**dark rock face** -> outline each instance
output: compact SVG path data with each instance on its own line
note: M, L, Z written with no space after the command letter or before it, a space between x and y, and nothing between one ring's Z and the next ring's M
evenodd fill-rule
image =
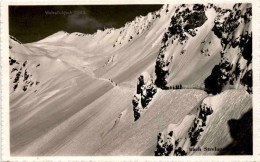
M242 53L242 57L243 55L244 59L248 60L248 62L251 62L252 58L252 37L251 35L245 39L247 40L245 41L240 41L243 42L243 45L241 45Z
M14 83L16 83L13 88L15 91L18 86L19 82L19 80L21 75L21 71L20 71L18 72L17 72L16 76L13 82Z
M144 84L144 76L142 75L138 78L137 85L137 94L141 94L142 90L143 89L141 89Z
M235 4L233 8L235 9L233 11L229 10L220 10L216 19L214 23L214 26L212 30L217 37L221 39L221 43L223 48L224 48L225 50L228 45L232 45L234 48L233 40L235 39L233 33L238 26L242 23L246 24L247 23L251 21L252 13L252 8L251 6L246 9L246 14L245 12L242 16L240 8L239 10L240 4ZM251 46L249 40L253 38L247 33L243 36L239 37L243 39L240 39L239 44L236 44L241 48L249 48L247 49L242 49L248 51L247 53L253 54L250 52L250 48L252 48L252 40L251 41Z
M227 45L231 42L232 38L232 34L237 27L239 26L240 22L241 14L241 10L238 10L233 12L230 10L221 10L218 15L216 20L215 20L213 29L212 30L217 37L221 39L221 43L224 48L225 49ZM228 14L228 16L224 17L224 14L225 16L227 12ZM224 18L224 21L221 20Z
M251 21L252 15L252 7L248 7L250 8L247 8L245 13L246 14L242 15L243 20L244 18L245 23L247 23Z
M243 77L241 81L242 85L246 86L247 90L248 93L252 93L252 85L253 87L252 82L252 70L248 70Z
M157 137L157 144L155 154L155 156L169 156L172 152L174 148L175 147L173 143L165 141L163 138L163 134L161 133L159 133ZM170 139L172 136L170 132L169 134L166 135L169 136Z
M175 150L174 153L176 156L186 156L187 154L181 147L177 147L179 148Z
M19 80L21 73L21 71L19 71L16 75L15 79L14 79L13 83L17 83Z
M202 4L203 8L202 6L203 9L196 12L192 12L189 14L185 15L185 18L183 19L187 20L184 22L190 22L188 23L185 25L184 26L184 31L188 32L188 30L197 28L198 27L202 26L207 19L207 18L204 11L204 7Z
M158 140L155 153L155 156L168 156L172 155L179 156L184 156L188 154L180 147L174 148L178 145L178 141L177 141L174 143L167 142L163 140L162 135L160 132L159 135L157 137L157 142ZM169 138L173 138L171 137L173 136L168 134Z
M10 77L11 81L13 79L12 83L14 83L13 89L14 91L17 90L18 87L22 87L21 88L24 92L28 90L28 88L33 86L36 81L36 84L37 86L40 82L34 80L34 79L30 77L33 75L31 75L26 67L27 67L27 65L28 61L24 61L24 63L20 65L20 63L16 60L11 57L9 57L10 72L11 74L13 73L15 77L13 78L15 79L11 78ZM24 79L21 79L22 78Z
M23 85L23 91L26 91L28 86L27 83L24 87Z
M9 58L9 65L12 65L16 63L17 64L19 64L19 62L18 62L14 59L10 57Z
M176 36L174 37L179 38L179 41L182 45L183 41L184 41L188 39L186 32L187 33L194 37L196 34L195 28L197 28L203 25L207 19L206 15L205 14L205 6L202 4L196 4L193 6L193 10L188 9L190 8L183 9L186 7L185 5L180 7L176 9L176 13L171 19L171 23L169 28L168 29L169 33L168 34L169 37Z
M14 90L15 91L18 86L18 84L15 84L13 88Z
M134 114L135 121L139 119L141 115L142 111L143 112L145 108L146 109L148 105L152 100L154 95L156 94L157 90L155 85L154 84L152 79L148 77L149 74L145 75L141 75L138 79L137 86L137 93L134 97L132 101Z
M235 66L235 69L231 75L231 79L229 80L229 84L232 85L234 85L234 82L238 80L238 76L239 77L241 73L240 64L238 61Z
M195 11L199 12L203 12L205 10L205 6L202 4L194 4L193 9Z
M232 42L232 47L234 48L238 46L239 47L243 57L245 59L249 62L247 63L251 63L252 59L252 33L245 32L245 33L241 35Z
M157 90L154 85L149 85L147 86L146 87L146 93L141 93L141 103L142 107L144 107L148 106L149 102L150 102L157 91Z
M191 146L195 146L197 143L201 135L201 134L204 130L204 128L206 125L207 116L212 114L213 112L212 108L211 107L206 105L207 104L201 104L200 107L199 114L194 121L194 123L192 127L190 129L188 133L188 134L190 138Z
M11 71L11 73L19 70L17 68L13 68Z
M169 125L167 129L166 129L162 132L158 134L157 138L157 142L155 154L157 156L168 156L172 155L177 156L184 156L188 154L190 150L187 149L190 148L194 147L197 143L200 137L206 126L207 116L211 115L213 112L212 108L203 103L202 103L198 109L197 117L194 120L193 124L190 128L188 132L185 136L176 136L176 133L174 134L175 129L180 130L180 129L173 125ZM188 139L190 141L189 145L190 146L183 144L187 142Z
M212 30L217 37L221 39L221 43L223 48L226 49L227 46L230 45L234 46L233 41L235 39L233 33L238 26L242 23L247 23L251 21L252 13L252 8L251 6L246 9L246 13L242 14L241 10L238 8L242 5L238 4L235 4L233 8L235 9L233 11L229 10L220 10L219 15L218 15L213 28ZM243 56L245 56L249 61L251 57L246 55L252 55L252 49L250 53L250 48L252 48L252 40L251 41L251 46L250 44L250 40L253 37L249 36L248 37L248 32L245 39L245 37L241 39L239 44L240 48L243 48L242 51L246 50L245 51L247 54L244 53ZM224 21L221 20L224 19Z
M242 12L240 8L241 4L235 4L232 11L230 10L217 9L218 15L214 23L214 26L212 30L217 37L220 38L222 47L221 56L222 59L220 64L215 66L212 71L211 75L205 79L204 83L206 92L212 94L216 94L221 92L223 88L226 84L235 85L235 83L241 75L242 70L239 63L241 56L247 61L247 69L252 61L252 33L245 31L238 37L235 39L234 32L241 23L246 24L251 21L252 11L252 7L247 5L246 12L242 14ZM226 58L225 54L229 48L235 48L239 46L239 53L237 53L239 59L237 61L233 69L233 64L229 63ZM240 82L245 85L249 85L247 90L250 94L252 92L251 88L250 83L246 81L242 81L243 79ZM250 80L250 74L242 77L247 78ZM223 62L224 58L226 61Z
M236 80L238 78L241 72L240 66L241 65L237 62L234 73Z
M230 78L230 73L232 69L232 65L228 61L224 60L220 64L215 66L212 71L211 75L205 79L204 84L205 84L205 88L206 92L210 94L214 94L214 95L221 92L223 88L228 82Z
M26 81L29 77L29 73L28 75L27 68L24 73L24 81Z
M140 101L140 97L136 95L135 95L132 101L133 106L134 116L135 121L139 119L140 117L141 112L142 108L138 106Z
M23 63L23 67L25 67L27 63L27 61L26 61Z
M161 54L160 57L159 55L156 61L155 69L155 73L157 77L155 81L156 86L161 88L162 89L167 89L166 84L167 86L167 81L165 80L167 75L169 74L169 72L167 68L168 67L166 62L163 60L163 56L165 55Z
M164 52L168 46L169 42L169 38L170 40L173 36L173 40L178 39L179 44L184 44L188 39L188 38L187 34L193 37L196 36L196 28L197 28L203 25L207 19L205 12L205 6L201 4L196 4L193 6L193 10L191 10L184 5L179 6L176 10L174 15L172 16L170 25L167 32L166 31L162 40L162 46L159 52L159 54L156 61L155 70L156 78L155 82L156 86L162 89L170 89L166 86L167 84L166 77L168 76L169 72L168 68L170 64L171 61L165 59L165 55ZM183 53L181 54L184 54L184 50Z

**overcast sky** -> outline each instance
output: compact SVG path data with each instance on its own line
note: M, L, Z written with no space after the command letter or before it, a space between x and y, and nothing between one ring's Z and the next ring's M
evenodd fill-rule
M143 16L150 12L160 9L163 5L90 5L86 6L9 6L9 34L15 37L23 43L35 42L44 38L56 32L61 30L69 32L95 33L99 29L113 27L118 28L124 26L125 23L134 19L136 16L143 15Z

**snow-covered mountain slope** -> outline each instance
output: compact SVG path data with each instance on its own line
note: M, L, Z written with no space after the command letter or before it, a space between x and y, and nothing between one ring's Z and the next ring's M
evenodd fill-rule
M210 4L190 4L188 5L165 5L158 11L150 13L146 16L139 16L121 28L100 30L93 35L78 33L59 32L37 42L23 44L11 36L9 41L10 55L10 109L11 155L152 155L216 155L220 151L193 151L199 147L227 147L232 141L228 125L229 120L241 118L243 114L252 108L252 53L251 4L218 5Z

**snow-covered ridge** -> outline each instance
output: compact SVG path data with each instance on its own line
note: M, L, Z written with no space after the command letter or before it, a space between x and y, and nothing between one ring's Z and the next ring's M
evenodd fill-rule
M101 30L97 30L97 32L93 34L87 34L75 32L73 33L69 33L64 31L60 31L42 40L38 41L38 43L48 43L61 42L71 44L83 49L87 49L89 51L96 50L102 48L108 48L108 51L113 51L125 45L134 39L136 39L141 36L144 32L148 31L153 24L153 22L160 18L161 14L167 10L168 10L168 5L164 5L160 10L147 14L149 15L143 16L138 16L132 21L126 23L125 26L117 29L113 28L108 28Z
M168 9L167 8L166 6L162 7L163 8L155 12L150 13L146 16L140 16L136 17L133 21L126 23L126 24L123 28L119 29L120 31L120 37L118 38L113 46L114 47L126 43L127 41L129 42L139 36L137 35L141 35L145 32L148 31L153 24L154 21L161 16L161 12L162 12Z

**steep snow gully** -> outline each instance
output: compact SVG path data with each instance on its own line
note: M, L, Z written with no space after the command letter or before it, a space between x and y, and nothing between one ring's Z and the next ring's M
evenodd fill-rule
M213 4L199 4L165 5L158 11L150 13L146 16L139 16L121 28L99 30L93 35L78 33L59 32L37 42L24 44L11 36L9 40L10 88L10 138L12 155L31 155L35 156L52 155L145 155L168 156L234 154L252 154L252 136L246 136L247 141L239 143L240 137L233 134L234 127L244 126L242 121L249 121L252 108L252 31L251 27L252 7L250 3L242 4L223 5ZM227 150L236 147L243 148L246 142L245 149L235 152ZM250 123L245 130L252 131ZM239 134L246 134L241 128Z

